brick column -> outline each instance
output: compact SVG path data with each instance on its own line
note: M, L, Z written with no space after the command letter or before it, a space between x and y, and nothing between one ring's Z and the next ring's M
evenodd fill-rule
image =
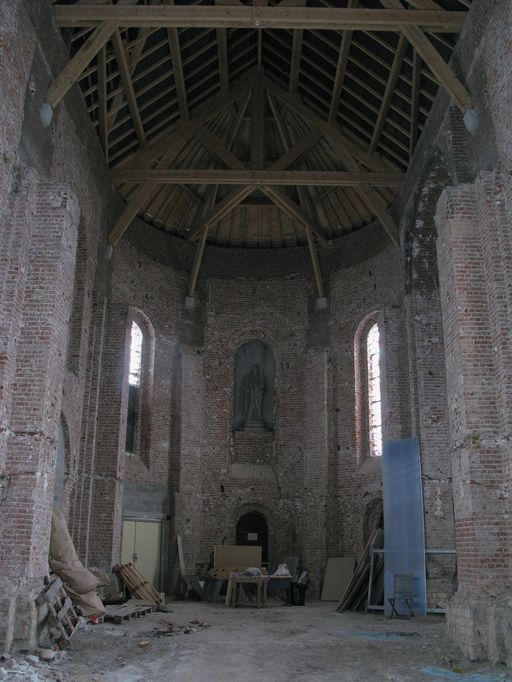
M86 555L90 564L108 570L120 560L120 549L122 526L122 485L125 467L125 444L127 415L129 354L130 338L128 324L128 308L124 305L109 303L108 308L101 371L101 380L98 399L98 422L96 434L96 449L91 470L93 474L92 497L90 504L90 517Z
M499 243L497 217L499 200L486 184L486 178L480 178L476 185L463 185L445 190L439 202L436 217L439 235L437 244L445 347L447 388L459 589L449 605L447 619L448 631L471 658L488 657L496 661L510 661L512 640L512 609L509 604L511 582L510 559L510 523L507 516L509 503L506 498L505 465L510 459L510 435L507 421L500 416L500 403L506 403L503 387L510 369L510 318L506 311L507 284L504 280L503 259L510 260L508 243Z
M20 174L16 199L11 206L10 223L12 252L9 266L2 273L3 309L6 313L3 346L9 355L2 361L6 409L2 415L4 443L1 480L0 549L0 636L6 649L14 643L32 642L35 635L34 599L42 586L42 577L48 573L48 550L56 456L56 443L59 425L73 282L79 212L77 201L68 187L38 180L35 173Z
M304 438L304 486L303 535L302 541L304 565L308 568L311 581L310 596L317 598L320 594L320 589L327 558L327 521L329 501L328 486L330 478L329 473L329 446L328 410L330 390L330 370L327 350L307 350L305 380L306 408Z

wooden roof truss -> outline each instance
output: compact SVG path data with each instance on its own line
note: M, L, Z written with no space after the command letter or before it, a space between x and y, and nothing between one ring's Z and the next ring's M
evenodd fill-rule
M309 247L319 295L324 295L314 242L334 239L377 218L395 244L398 240L397 228L389 209L402 173L407 169L439 86L445 88L462 111L472 108L470 95L447 62L471 0L210 0L93 0L70 3L60 0L54 3L56 20L67 33L71 59L49 89L45 100L54 108L77 81L115 179L127 205L110 234L110 243L115 245L137 214L156 226L199 244L189 290L192 296L205 244L274 247L306 243Z

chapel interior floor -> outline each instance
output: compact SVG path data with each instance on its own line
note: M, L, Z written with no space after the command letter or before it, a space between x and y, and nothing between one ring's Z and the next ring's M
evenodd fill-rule
M271 682L408 681L413 682L443 680L466 682L495 682L512 679L509 668L464 660L458 649L446 639L443 617L435 616L405 620L391 620L379 615L353 613L335 614L335 602L311 602L302 607L288 607L272 601L266 609L230 609L221 604L182 602L168 602L169 613L157 613L119 625L108 623L87 627L76 635L62 662L58 664L58 678L67 682L131 682L161 680L175 680L181 682ZM208 623L211 627L199 628L195 633L155 636L157 630L165 630L165 620L177 625L186 625L195 620Z

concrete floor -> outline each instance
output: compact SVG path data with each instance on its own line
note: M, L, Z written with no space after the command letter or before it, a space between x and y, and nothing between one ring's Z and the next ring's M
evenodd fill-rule
M288 607L275 602L266 609L229 609L220 604L189 602L168 603L171 614L158 613L121 625L106 624L88 627L77 634L65 658L56 668L56 678L68 682L152 682L156 680L175 680L181 682L273 682L408 681L413 682L443 680L466 682L495 682L512 679L507 668L471 663L462 659L457 649L445 639L443 618L434 616L408 620L389 620L381 616L349 613L335 614L335 603L313 602L303 607ZM165 621L186 625L197 619L212 626L193 633L158 636L154 633L166 630Z

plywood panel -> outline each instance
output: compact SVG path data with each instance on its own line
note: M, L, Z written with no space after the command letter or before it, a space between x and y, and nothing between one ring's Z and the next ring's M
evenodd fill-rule
M351 557L332 557L328 559L325 574L321 598L321 600L332 601L339 601L346 589L353 575L355 566L355 558Z
M136 521L135 551L137 558L135 565L138 571L158 590L160 579L160 555L161 533L161 522L150 522Z
M214 568L221 568L225 566L261 567L262 551L261 546L216 545L214 548Z

